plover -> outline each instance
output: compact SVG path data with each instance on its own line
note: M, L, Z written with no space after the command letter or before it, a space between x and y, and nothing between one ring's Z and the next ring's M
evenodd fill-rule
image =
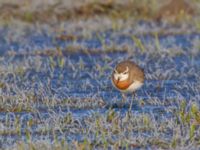
M132 61L126 60L127 61L123 61L117 64L112 74L112 82L115 88L121 92L122 93L123 101L125 101L125 93L133 93L135 96L135 91L142 87L142 86L144 83L145 78L144 71L136 64Z

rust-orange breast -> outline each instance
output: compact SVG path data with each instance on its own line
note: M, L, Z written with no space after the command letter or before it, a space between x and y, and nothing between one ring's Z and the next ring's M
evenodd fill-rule
M124 90L128 88L130 84L128 80L122 81L117 82L117 80L113 79L113 81L116 87L120 89L120 90Z

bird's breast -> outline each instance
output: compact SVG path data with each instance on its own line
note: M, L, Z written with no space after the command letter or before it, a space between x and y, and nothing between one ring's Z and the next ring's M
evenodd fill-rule
M130 82L127 80L122 81L118 81L114 79L113 80L113 81L116 87L120 89L120 90L124 90L128 88L130 86Z

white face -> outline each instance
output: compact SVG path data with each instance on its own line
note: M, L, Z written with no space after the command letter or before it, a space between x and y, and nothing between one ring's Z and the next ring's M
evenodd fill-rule
M124 72L120 73L117 72L117 70L114 70L114 77L116 81L123 81L127 80L129 76L129 71L128 73L129 69L127 66L126 69Z

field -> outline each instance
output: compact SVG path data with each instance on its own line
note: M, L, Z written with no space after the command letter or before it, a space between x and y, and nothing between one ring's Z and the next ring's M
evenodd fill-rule
M54 149L58 150L71 149L189 149L200 149L200 28L200 1L191 0L187 4L180 0L171 5L160 0L152 0L150 4L148 0L102 1L92 0L80 1L64 0L56 1L46 0L42 1L36 0L22 0L20 4L14 0L6 1L0 0L0 11L0 149L15 149L19 150L30 149ZM112 72L117 63L128 58L144 69L146 78L144 86L136 92L136 97L128 93L126 102L122 103L121 93L112 86L111 79Z

